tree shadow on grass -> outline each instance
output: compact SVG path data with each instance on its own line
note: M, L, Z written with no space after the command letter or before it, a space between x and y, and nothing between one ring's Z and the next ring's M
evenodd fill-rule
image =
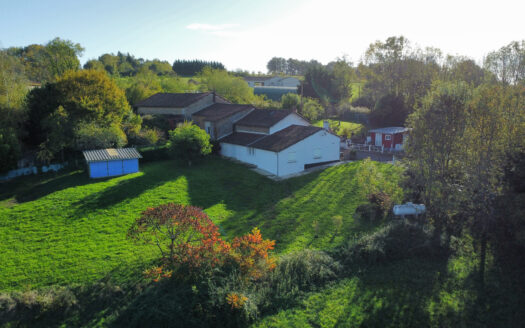
M192 205L206 209L218 204L224 204L227 210L234 213L220 223L221 228L226 231L228 236L238 236L251 230L256 226L264 230L272 225L274 217L278 214L276 207L279 202L312 182L319 176L319 171L301 177L280 181L274 181L266 177L247 169L242 165L223 160L214 162L214 166L202 174L194 174L190 172L185 176L188 184L188 194ZM264 236L274 240L275 236Z
M20 203L36 200L58 191L73 187L85 185L97 182L99 180L90 179L84 171L74 170L72 171L63 171L56 173L48 173L36 176L30 176L20 177L7 182L0 183L0 201L14 197L17 202Z
M85 215L85 213L108 208L120 203L137 198L138 196L147 191L155 188L171 180L175 180L181 175L181 171L177 169L168 170L167 162L157 162L143 167L142 174L132 177L126 178L100 192L93 193L72 204L78 209L76 211L78 215Z

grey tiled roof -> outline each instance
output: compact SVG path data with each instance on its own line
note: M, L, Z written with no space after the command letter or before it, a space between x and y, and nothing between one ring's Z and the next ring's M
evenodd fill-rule
M249 145L251 147L270 151L275 152L279 152L293 145L306 138L324 129L319 127L311 126L291 125L286 128L275 133L267 136Z
M235 132L219 140L222 143L236 144L237 145L247 146L260 139L267 137L267 135L261 134L247 133Z
M270 135L255 134L249 133L242 133L236 132L219 140L222 143L226 143L239 145L266 150L274 152L279 152L320 131L325 130L319 127L295 125L291 125L286 128Z
M276 110L260 109L256 109L240 120L236 122L237 125L259 127L270 127L274 125L293 112L286 110Z
M254 108L252 105L227 104L220 103L216 103L209 106L193 114L192 116L196 116L205 118L206 120L213 121L217 121L235 114L242 111L247 110Z
M88 163L92 162L107 161L116 160L131 159L142 158L139 152L134 148L119 148L115 149L111 148L112 149L105 149L91 150L83 151L84 158Z

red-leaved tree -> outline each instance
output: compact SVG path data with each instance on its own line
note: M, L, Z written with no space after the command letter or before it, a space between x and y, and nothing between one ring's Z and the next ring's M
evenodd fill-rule
M169 277L174 270L186 269L191 272L207 269L221 264L225 255L229 253L230 246L220 238L218 228L202 210L193 206L169 203L148 209L142 213L141 217L137 219L128 231L128 237L134 240L157 246L161 254L163 265L146 271L147 275L157 280L163 277Z
M210 272L213 267L221 267L226 263L233 264L245 279L257 280L275 267L275 260L268 253L274 248L275 242L263 239L259 229L255 228L249 233L243 236L234 238L231 244L222 240L218 228L202 210L193 206L170 203L147 209L135 222L128 231L128 237L134 240L157 246L161 254L162 264L145 271L146 276L156 281L172 276L173 272L179 272L181 277L195 277L194 274ZM244 302L241 296L236 297L231 296L232 304L240 304Z

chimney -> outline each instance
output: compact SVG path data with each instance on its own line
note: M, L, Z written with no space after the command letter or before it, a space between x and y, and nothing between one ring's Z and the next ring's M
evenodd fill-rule
M297 113L297 110L296 105L293 105L292 107L292 111L293 113Z
M216 93L217 92L213 91L213 103L217 102L216 101Z
M330 130L330 126L329 121L325 120L323 122L323 128L328 131Z

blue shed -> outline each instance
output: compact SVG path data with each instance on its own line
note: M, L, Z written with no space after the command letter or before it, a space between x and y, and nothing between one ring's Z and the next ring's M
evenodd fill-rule
M121 148L117 149L104 149L83 151L83 154L88 166L89 174L89 178L98 178L121 175L138 172L139 170L139 166L138 159L142 157L138 151L134 148Z

